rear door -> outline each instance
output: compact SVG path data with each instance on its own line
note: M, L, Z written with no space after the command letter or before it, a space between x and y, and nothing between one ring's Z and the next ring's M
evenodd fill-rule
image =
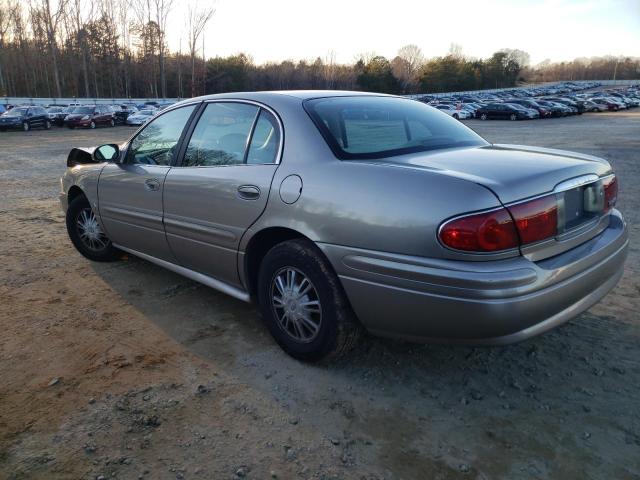
M217 101L207 103L186 144L181 165L171 169L166 178L164 192L164 220L168 243L182 266L239 286L237 263L238 245L243 234L265 210L272 179L277 168L282 148L282 127L274 112L255 103L236 101Z
M110 163L105 166L100 176L98 186L99 208L102 221L109 237L115 244L168 261L175 262L166 240L162 219L163 211L163 190L165 178L170 170L187 124L197 105L193 104L168 111L152 120L131 140L125 153L122 163Z

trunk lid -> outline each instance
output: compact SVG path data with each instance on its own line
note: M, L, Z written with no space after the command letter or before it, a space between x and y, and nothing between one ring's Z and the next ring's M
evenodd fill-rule
M503 204L507 204L553 191L557 185L567 180L589 174L601 176L611 173L611 168L607 161L589 155L538 147L496 144L487 146L462 149L451 149L413 154L379 160L375 162L411 168L425 169L467 180L484 186L492 190Z

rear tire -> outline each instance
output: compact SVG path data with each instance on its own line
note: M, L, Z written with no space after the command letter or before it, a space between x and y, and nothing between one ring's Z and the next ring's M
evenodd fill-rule
M28 122L23 122L22 127L23 131L25 131L25 132L30 130L30 126Z
M487 120L487 118L488 118L486 113L482 113L480 116L480 119L483 120Z
M66 216L66 224L69 237L77 250L85 257L92 261L107 262L118 260L122 253L114 247L112 243L104 233L87 199L83 195L79 195L71 201L67 209Z
M115 122L112 118L110 121L110 125L111 127L115 127Z
M509 118L510 118L511 121L513 121L517 120L517 115L515 114L511 114Z
M96 127L96 123L93 121L91 121L89 127L91 129L95 129Z
M45 124L45 129L47 130L51 129L51 123L50 121L46 121Z
M261 264L258 281L258 301L263 319L275 340L286 353L299 360L310 362L340 357L352 349L362 332L362 328L355 318L340 282L331 266L314 244L304 238L279 243L266 254Z

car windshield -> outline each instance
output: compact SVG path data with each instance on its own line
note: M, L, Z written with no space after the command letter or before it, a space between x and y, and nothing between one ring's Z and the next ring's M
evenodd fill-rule
M27 114L28 108L12 108L14 109L10 110L3 115L7 116L22 116Z
M80 114L90 114L94 112L94 107L88 107L84 106L86 107L76 107L73 111L73 113Z
M341 159L369 159L382 158L409 153L456 147L488 145L482 138L453 118L426 105L417 101L392 97L359 96L355 97L335 97L314 99L305 101L304 106L325 139L336 156Z

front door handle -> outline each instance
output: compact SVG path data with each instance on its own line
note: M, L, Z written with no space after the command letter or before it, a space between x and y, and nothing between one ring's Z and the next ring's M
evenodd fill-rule
M237 191L240 198L248 200L255 200L259 198L260 194L260 190L257 186L251 185L243 185L238 187Z
M155 191L159 190L160 184L158 180L158 179L153 178L151 179L146 179L144 183L146 189L150 191Z

